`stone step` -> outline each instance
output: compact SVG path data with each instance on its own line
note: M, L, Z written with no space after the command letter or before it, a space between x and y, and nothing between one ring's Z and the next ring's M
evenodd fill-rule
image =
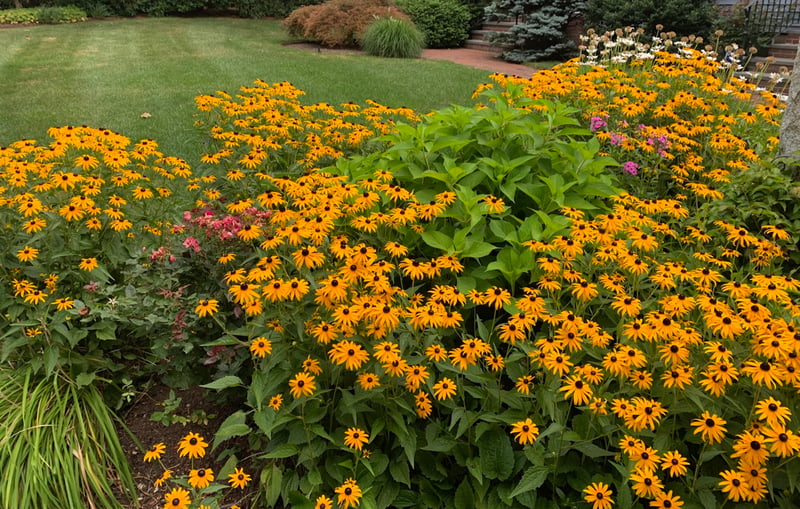
M468 39L465 43L464 47L470 49L474 49L484 51L495 54L499 54L503 52L503 47L490 44L488 41L475 39Z
M773 62L767 65L766 69L762 69L763 72L770 73L775 73L780 72L781 68L787 68L791 72L793 68L794 58L775 58ZM748 70L753 71L757 71L758 64L762 64L766 62L766 57L752 57L748 66Z
M482 30L501 31L506 31L510 28L517 24L517 23L513 21L488 21L484 22L481 28Z
M779 44L773 44L768 47L767 50L768 55L778 58L783 58L794 59L797 53L798 49L798 44L777 43Z
M800 42L800 31L790 31L790 32L779 34L774 38L774 43L779 44L789 44L798 45Z
M488 40L490 34L495 34L502 31L495 30L491 30L481 29L479 30L473 30L470 34L470 39L475 40Z

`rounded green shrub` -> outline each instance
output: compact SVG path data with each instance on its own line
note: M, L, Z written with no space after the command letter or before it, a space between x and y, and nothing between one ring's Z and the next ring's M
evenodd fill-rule
M424 46L424 35L410 22L392 17L378 19L367 27L362 40L362 47L365 52L374 56L397 58L415 58L419 57Z
M404 0L399 4L403 11L409 15L414 23L424 33L426 48L450 48L462 46L469 36L469 32L472 16L470 9L456 0Z
M635 0L628 2L619 2L615 0L588 0L584 10L585 26L596 30L601 33L605 31L612 31L618 28L628 26L645 29L648 34L658 34L657 26L662 25L668 30L674 31L681 35L693 35L707 37L713 29L716 17L715 1L709 0Z

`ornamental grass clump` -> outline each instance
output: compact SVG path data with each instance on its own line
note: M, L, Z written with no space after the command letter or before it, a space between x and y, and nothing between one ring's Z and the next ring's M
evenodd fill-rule
M380 57L397 58L418 58L421 54L424 47L424 38L421 32L410 22L395 18L390 17L377 19L366 28L362 40L362 48L367 54Z
M114 415L103 400L102 394L93 386L81 386L61 372L49 377L42 376L33 366L21 363L2 366L0 370L0 415L4 428L0 436L0 466L5 473L0 482L0 505L4 508L31 509L47 507L93 507L122 508L123 504L135 499L135 484L116 432Z

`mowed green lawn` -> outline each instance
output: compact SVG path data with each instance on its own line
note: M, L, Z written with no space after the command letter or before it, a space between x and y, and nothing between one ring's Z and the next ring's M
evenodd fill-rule
M165 154L179 156L195 164L200 152L196 146L201 139L193 125L195 95L222 90L232 93L259 78L269 82L288 81L307 92L307 102L361 102L369 98L390 106L408 106L422 113L452 104L467 104L475 87L491 73L441 61L384 59L328 52L317 52L282 46L290 40L278 21L229 18L142 18L95 21L68 25L40 26L0 29L0 147L22 138L45 139L48 126L85 125L108 128L135 139L154 138Z

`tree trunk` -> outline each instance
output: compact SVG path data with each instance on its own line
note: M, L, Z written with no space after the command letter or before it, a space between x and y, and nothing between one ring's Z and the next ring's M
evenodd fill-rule
M791 76L791 81L787 103L782 122L780 134L780 152L781 156L790 157L800 157L800 50L798 50L793 70Z

